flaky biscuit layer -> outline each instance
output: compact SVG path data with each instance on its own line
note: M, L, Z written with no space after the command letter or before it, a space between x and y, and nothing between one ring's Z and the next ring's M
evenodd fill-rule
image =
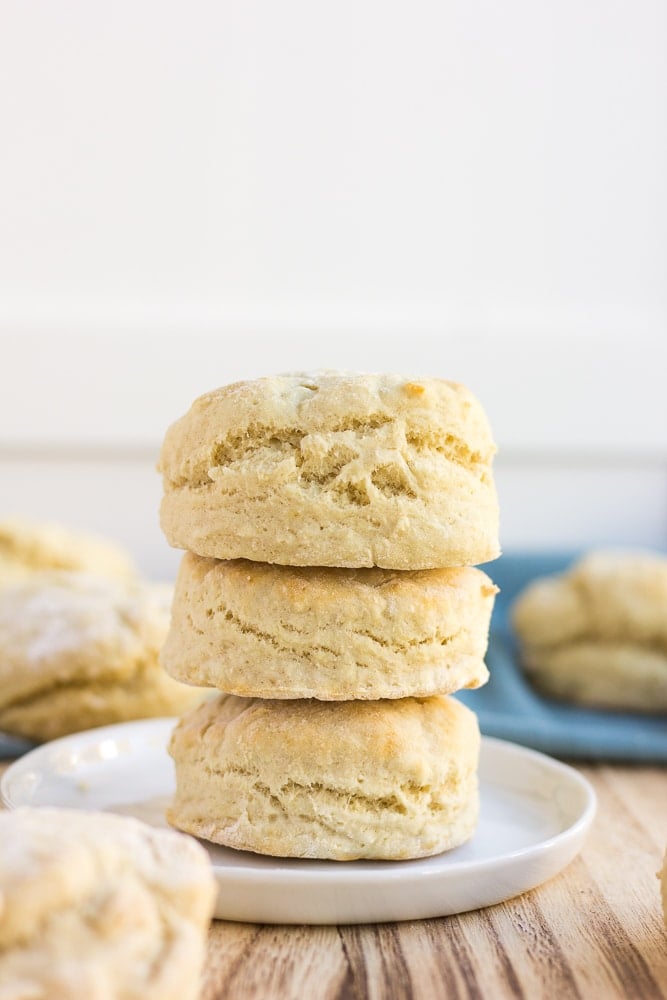
M218 561L187 553L182 560L175 592L170 630L160 660L173 678L243 696L270 698L317 698L326 700L375 699L450 693L465 687L479 687L489 677L484 663L490 619L496 587L482 571L472 568L396 572L391 570L281 567L244 560Z
M159 460L165 486L160 522L171 545L219 559L243 558L286 565L393 568L402 570L471 565L495 558L499 554L497 498L490 468L495 448L486 417L476 398L462 385L435 379L410 380L396 376L318 372L265 378L227 386L203 396L167 432Z
M269 855L344 860L363 858L404 859L432 855L459 845L473 835L478 813L477 773L480 736L475 715L454 699L441 697L346 702L253 700L222 695L183 717L172 736L170 752L176 764L177 792L168 819L179 829L227 846Z

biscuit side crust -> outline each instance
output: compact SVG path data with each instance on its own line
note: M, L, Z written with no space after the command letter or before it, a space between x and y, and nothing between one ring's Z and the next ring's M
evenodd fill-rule
M161 653L161 664L178 680L217 687L224 692L251 697L286 698L320 698L325 700L374 699L446 693L483 684L489 675L483 662L496 587L482 571L471 568L396 573L379 569L290 568L246 561L223 562L185 554L176 585L170 631Z
M137 664L131 675L122 680L115 676L97 676L93 681L73 681L47 685L26 697L0 707L0 729L18 736L40 742L59 738L68 734L100 726L137 719L179 715L197 705L206 694L168 676L154 660L148 664Z
M270 855L348 860L360 858L396 859L427 856L456 846L472 836L478 813L477 773L479 733L475 716L456 700L438 697L374 702L270 701L221 696L184 717L173 734L170 751L176 763L177 793L168 818L176 827L228 846Z
M546 648L523 648L523 662L528 675L538 689L548 696L593 707L651 713L667 713L667 656L658 651L627 643L576 641L562 647Z

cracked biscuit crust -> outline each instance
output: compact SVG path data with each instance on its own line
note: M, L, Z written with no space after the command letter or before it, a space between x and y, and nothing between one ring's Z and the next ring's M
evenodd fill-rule
M4 1000L24 1000L28 998L66 998L73 1000L196 1000L204 955L206 932L212 913L216 889L207 853L195 841L167 830L155 830L129 817L42 808L0 813L0 992Z
M320 373L278 376L233 384L202 396L167 432L159 461L165 487L160 519L169 543L201 555L224 559L240 558L297 566L381 567L406 570L477 564L498 556L498 504L490 468L495 448L484 412L472 394L462 385L435 379L412 381L397 376Z
M276 701L219 696L183 718L171 738L170 752L176 763L177 791L168 819L177 828L226 846L277 856L350 860L361 858L405 859L432 855L464 843L475 831L478 809L477 775L479 734L475 715L454 699L438 697L366 702Z
M224 562L186 554L182 561L176 586L170 630L160 660L172 677L191 684L212 686L231 694L266 698L373 699L442 694L482 685L489 676L483 661L496 588L483 572L471 567L401 572L380 569L292 568L240 560Z
M168 629L171 588L159 585L127 584L80 572L39 574L0 589L0 729L36 740L53 739L71 732L129 719L178 714L200 701L203 694L173 680L158 665L158 655Z
M544 694L593 706L651 712L667 712L667 558L651 553L600 550L587 555L563 574L534 581L516 600L512 613L513 623L522 647L522 659L528 675Z

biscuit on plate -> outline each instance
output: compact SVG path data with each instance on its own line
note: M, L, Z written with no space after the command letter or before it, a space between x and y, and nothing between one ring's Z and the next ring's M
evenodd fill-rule
M121 548L108 540L84 533L73 531L61 525L15 518L0 519L0 584L28 576L35 572L47 570L82 570L116 578L129 579L136 577L137 571L129 555Z
M544 694L592 706L650 712L667 712L667 558L652 553L602 550L590 553L562 574L537 580L528 586L513 605L512 619L521 647L522 660L528 675Z
M440 696L379 701L256 700L223 695L200 706L180 721L171 738L170 751L176 766L177 791L168 818L175 827L219 844L268 855L341 860L418 858L456 847L473 836L478 814L477 769L480 737L475 715L456 700Z
M182 561L176 586L170 630L160 660L172 677L191 684L213 686L227 693L260 698L317 698L325 700L374 699L441 694L482 685L489 676L484 663L490 617L497 588L483 572L472 567L400 572L375 568L355 569L282 567L245 560L219 561L187 553Z
M498 557L498 507L491 466L495 448L487 419L477 399L462 385L434 378L415 380L394 376L320 372L269 377L230 385L204 395L167 432L159 461L165 487L160 522L170 544L202 555L223 559L241 558L295 566L381 567L405 570L477 564Z
M3 1000L115 1000L196 1000L205 952L206 933L212 914L216 890L208 854L197 842L172 831L153 829L130 817L47 808L29 808L0 813L0 995Z
M179 714L200 700L203 694L172 679L159 667L158 654L168 630L172 589L165 585L135 583L129 584L80 572L39 574L0 588L0 730L35 740L48 740L79 730L130 719Z

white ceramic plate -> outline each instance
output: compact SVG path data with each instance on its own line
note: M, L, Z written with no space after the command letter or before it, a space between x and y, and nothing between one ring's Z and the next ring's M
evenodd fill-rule
M462 847L433 858L400 862L328 862L270 858L207 844L220 889L215 916L224 919L265 923L354 923L417 919L453 914L494 904L533 888L558 873L577 855L595 813L594 790L576 771L541 754L504 741L484 737L480 762L481 817L475 837ZM173 767L165 747L175 720L161 719L134 722L82 732L41 746L14 763L3 776L0 788L6 806L51 806L102 810L132 815L157 826L166 826L164 811L174 786Z

